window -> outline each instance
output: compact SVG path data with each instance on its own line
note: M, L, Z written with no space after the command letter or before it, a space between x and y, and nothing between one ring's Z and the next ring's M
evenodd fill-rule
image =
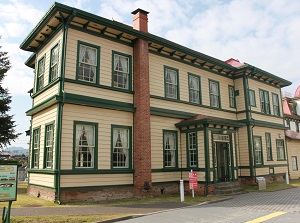
M276 140L277 156L277 160L285 160L285 153L284 144L284 140Z
M80 122L75 121L74 124L75 128L75 168L94 168L96 167L95 163L96 159L95 154L98 154L94 151L96 150L95 144L96 146L97 128L98 130L97 124Z
M165 97L173 99L179 99L178 79L178 70L176 69L165 67Z
M113 56L113 87L124 89L128 90L131 89L131 56L115 52L114 50L112 54Z
M271 139L271 135L270 133L266 133L265 136L266 144L267 156L267 160L269 161L273 160L272 151Z
M197 132L189 132L191 133L187 133L188 152L188 167L196 167L198 166L197 157L198 148L197 147Z
M99 55L100 47L91 45L89 44L85 44L79 41L78 44L78 60L77 75L77 79L93 83L94 83L98 82L97 77L99 66Z
M236 105L235 100L235 91L233 86L228 86L229 100L229 106L233 108L236 106L235 103Z
M164 154L164 167L169 168L173 168L177 167L177 133L176 131L172 131L164 130L163 132L163 136Z
M33 149L32 154L32 168L39 168L39 162L40 146L40 128L36 128L38 129L34 129L33 132L32 151Z
M259 165L264 163L261 162L263 161L262 154L262 146L261 137L257 136L254 136L253 138L254 144L255 162L256 166L258 163Z
M45 161L44 168L52 168L53 166L53 139L54 135L53 128L53 124L49 124L51 125L46 125L45 130L45 146L44 159Z
M112 168L131 168L131 127L121 126L114 126L113 124L112 129L112 135L113 133L112 140Z
M44 87L44 79L45 63L45 56L39 60L38 64L37 79L36 87L36 91L38 91Z
M59 50L59 45L57 44L51 51L50 66L50 70L49 83L54 80L58 77L58 66Z
M273 103L273 111L275 116L280 116L280 110L279 103L279 99L278 95L273 93L272 95Z
M256 104L255 91L250 89L249 91L249 95L250 101L249 100L250 106L256 107Z
M294 171L298 171L298 165L297 160L297 156L293 156L291 157L292 159L292 170Z
M261 108L261 112L266 114L270 114L270 105L269 96L269 92L262 90L260 90L260 100Z
M189 100L190 102L200 104L200 77L195 75L189 74L188 78L189 80Z
M220 100L219 87L219 83L215 81L210 80L209 83L210 102L210 106L219 108L221 107L220 104Z

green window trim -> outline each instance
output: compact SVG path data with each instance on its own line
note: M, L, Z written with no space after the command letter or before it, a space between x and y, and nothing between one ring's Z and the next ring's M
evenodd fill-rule
M86 170L97 169L98 167L98 123L81 121L74 121L73 124L73 151L72 168L73 170L78 169ZM92 145L88 143L88 139L87 140L84 132L89 131L84 128L87 127L93 127L94 133L94 138L92 142L88 135L87 139L88 137L90 142L94 143ZM79 138L78 149L78 151L76 147L77 147L77 140L79 135L76 134L80 133L76 127L78 126L83 126L82 131L82 133ZM91 154L90 149L91 146L93 154ZM92 166L82 166L84 165L88 165L90 164ZM83 144L84 141L87 141L87 143ZM83 148L85 146L79 146L82 145L88 145ZM91 157L88 156L90 155Z
M235 94L235 90L234 86L230 85L228 85L229 102L229 107L234 108L236 107L236 101Z
M253 136L253 142L254 156L254 160L255 166L260 166L264 165L263 158L262 141L262 137L260 136Z
M267 161L273 161L272 145L271 134L272 133L265 133L266 149L267 157Z
M55 80L59 77L59 64L60 56L59 58L60 50L60 42L56 43L51 49L50 54L49 73L48 80L48 84L49 84Z
M112 69L111 86L116 89L127 91L131 91L132 89L132 55L126 54L120 52L114 51L112 51ZM122 58L128 59L127 68L127 74L128 75L127 79L127 83L124 87L116 86L115 87L116 83L118 86L118 76L115 76L115 68L115 57L118 56L121 58L124 57ZM126 73L126 72L123 72L123 74L124 77L124 73ZM122 73L122 72L119 72L118 73ZM116 78L116 82L115 80Z
M111 125L111 169L122 170L131 170L132 168L132 126L116 125ZM114 150L119 148L115 148L113 147L117 147L117 144L120 143L123 145L120 148L122 151L124 148L123 143L124 145L124 140L122 139L119 143L118 141L119 136L121 140L122 136L120 135L119 135L116 137L114 137L114 132L115 134L117 133L113 131L117 129L124 130L128 130L128 134L127 141L128 146L126 147L125 147L128 151L127 153L128 159L128 163L127 166L114 166L114 162L117 162L117 165L121 158L121 164L122 163L126 164L127 161L122 161L123 160L124 160L124 152L123 150L123 154L120 155L119 149L115 154ZM114 161L114 159L116 156L116 161ZM113 145L116 144L115 146ZM115 140L115 144L114 142Z
M197 75L190 73L188 73L188 82L189 98L189 102L201 105L202 103L201 86L201 77ZM196 86L193 85L195 85L196 83ZM198 86L198 90L197 88ZM194 84L193 83L194 81Z
M249 89L249 105L253 107L256 107L256 100L255 91L251 89Z
M220 108L221 108L221 102L220 89L220 85L219 81L217 81L209 79L209 89L210 105L211 107Z
M31 151L32 149L31 158L31 169L37 169L39 168L40 150L40 142L41 126L37 126L39 127L34 128L32 132L32 144Z
M198 140L197 131L191 131L186 133L186 139L187 157L187 168L194 168L192 169L198 168Z
M45 55L41 57L38 61L38 66L36 76L36 92L37 92L44 88L45 82L44 84L45 79L44 81L45 75L45 67L46 53Z
M163 168L166 169L177 169L178 167L178 132L174 130L163 130L163 143L162 141L163 147ZM170 141L170 136L174 135L174 142ZM173 142L173 150L171 147ZM172 151L174 151L173 155L172 152Z
M279 99L279 95L275 93L272 93L273 110L273 114L276 116L280 116L280 108L281 110Z
M168 98L176 100L180 100L179 83L179 70L175 68L164 65L164 84L165 94L165 98ZM173 92L174 91L174 97L170 96ZM172 76L172 72L175 73L175 76L173 75ZM175 77L175 79L173 78ZM170 77L167 77L168 76Z
M44 151L43 168L46 169L53 169L54 160L53 158L54 152L53 154L54 148L54 121L51 122L46 124L45 123L44 141ZM52 130L52 134L51 132Z
M259 91L260 96L260 100L261 112L267 114L271 114L270 103L269 92L261 89Z
M77 53L76 72L76 80L80 80L78 81L93 83L98 85L99 84L100 74L100 46L95 45L81 41L78 40L77 45ZM80 58L89 60L84 56L79 54L82 52L80 50L82 45L83 48L82 49L85 47L91 49L95 49L96 51L95 57L96 56L97 57L94 61L95 64L84 63L80 62ZM90 70L90 72L94 72L92 81L88 80L82 80L85 78L91 78L89 77L93 75L87 76L85 76L84 71L85 70L86 72L86 68L88 70ZM81 74L79 77L80 71L82 68L82 78L80 78ZM83 67L80 67L80 63L81 63ZM94 71L93 71L92 67L95 67ZM90 57L92 55L91 53ZM84 51L87 52L89 51Z
M276 143L277 157L277 161L285 161L286 159L286 155L285 151L284 140L282 139L276 139Z

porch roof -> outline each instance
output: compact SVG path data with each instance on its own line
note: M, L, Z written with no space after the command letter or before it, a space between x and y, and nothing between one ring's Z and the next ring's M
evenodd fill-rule
M177 128L191 126L199 124L213 124L226 126L235 127L242 127L246 124L242 123L239 123L238 121L227 119L220 118L206 115L199 114L192 117L193 118L183 120L175 124L175 125Z
M289 130L285 130L285 133L286 137L293 139L300 140L300 133L299 133L295 131Z

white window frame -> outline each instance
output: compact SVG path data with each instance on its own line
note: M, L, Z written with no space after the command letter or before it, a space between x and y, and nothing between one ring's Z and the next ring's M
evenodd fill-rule
M165 94L166 98L177 99L179 99L178 92L178 72L177 70L165 67Z
M190 74L188 75L189 87L189 96L190 102L199 104L200 102L200 77Z
M284 140L276 140L276 144L277 156L277 160L284 160L286 159L285 150L284 144ZM280 142L280 146L279 144Z
M129 89L130 77L130 58L127 56L121 55L117 53L114 53L114 59L113 64L114 68L113 75L113 87L124 89Z
M53 81L54 80L58 77L58 69L59 53L59 44L57 44L51 51L51 57L50 61L51 59L50 69L49 82Z
M255 91L251 89L249 89L249 105L253 107L256 107L256 104Z
M32 168L39 168L40 149L40 128L36 128L38 129L34 129L33 132L32 153Z
M164 157L164 167L167 168L176 168L177 166L177 135L175 131L163 131L163 135Z
M229 98L229 105L231 108L235 108L236 107L235 98L235 91L234 86L230 86L229 84L228 88Z
M278 94L274 94L273 92L272 96L273 102L273 112L275 116L280 116L280 111L279 102L279 98Z
M261 165L263 164L262 147L262 141L260 136L254 136L253 138L254 150L255 164L257 165Z
M193 168L198 167L197 152L198 152L197 143L197 132L191 132L187 133L188 137L187 136L188 144L188 156L189 160L188 167Z
M85 81L93 83L96 83L97 76L97 72L98 60L98 49L94 47L89 46L82 43L79 44L78 69L77 73L78 72L77 76L78 80Z
M268 161L272 161L273 160L272 147L271 139L271 135L270 133L266 133L265 135L266 145L267 155L267 159Z
M43 56L38 62L37 79L36 87L36 91L38 91L44 87L44 83L45 67L45 58L47 57Z
M209 82L210 103L210 106L213 107L220 108L220 97L219 86L219 82L218 82L211 80ZM216 91L213 90L215 89Z
M45 168L52 168L53 166L53 152L54 134L54 125L52 124L45 126Z
M261 108L261 112L267 114L271 114L270 107L270 105L269 92L264 90L260 90L260 100Z

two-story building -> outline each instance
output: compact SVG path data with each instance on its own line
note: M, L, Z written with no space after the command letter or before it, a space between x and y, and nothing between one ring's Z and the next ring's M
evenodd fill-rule
M101 200L178 192L179 180L183 179L188 187L188 171L197 171L199 187L195 192L203 195L213 193L214 185L223 182L238 181L254 183L257 176L264 176L270 179L282 179L288 168L287 157L284 137L285 131L281 101L281 88L290 85L290 82L249 64L241 64L238 60L231 59L225 62L151 34L148 31L148 12L140 9L133 11L133 27L55 2L49 10L20 46L24 50L33 52L32 56L26 61L26 65L35 69L34 88L30 91L33 102L32 108L26 114L31 117L31 143L28 193L59 202L86 200Z

